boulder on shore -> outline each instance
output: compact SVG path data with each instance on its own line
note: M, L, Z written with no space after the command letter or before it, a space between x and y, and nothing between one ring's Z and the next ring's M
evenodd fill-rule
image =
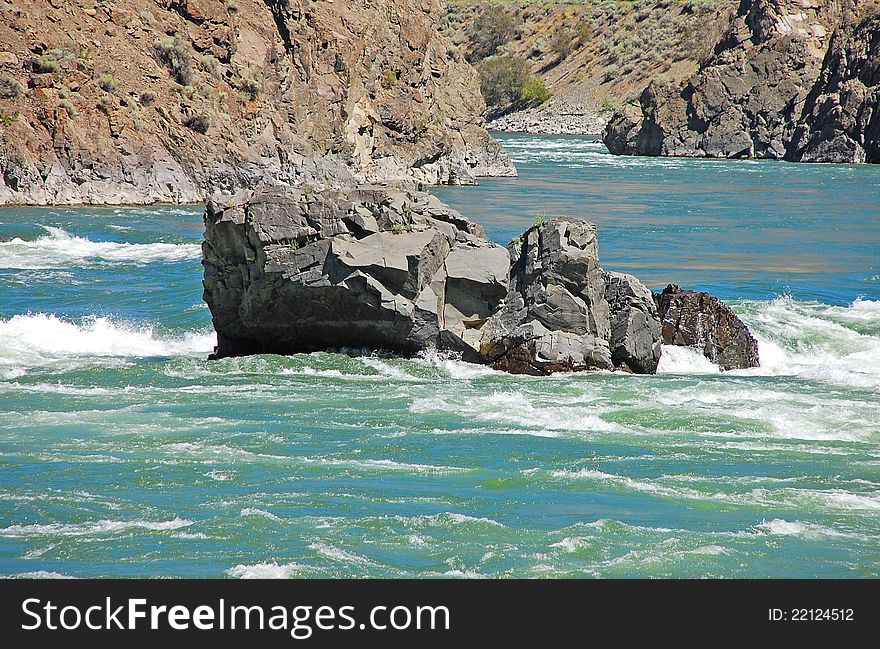
M632 275L605 271L600 267L595 224L566 216L533 226L506 248L489 241L481 227L427 193L377 186L359 186L322 190L279 188L215 198L207 205L203 247L204 293L219 340L213 358L263 353L289 354L332 349L381 349L409 356L430 348L456 352L466 361L486 364L511 373L541 375L557 372L597 369L655 373L660 356L662 314L648 289ZM727 338L710 333L707 338L720 341L724 352ZM717 300L706 304L718 312Z

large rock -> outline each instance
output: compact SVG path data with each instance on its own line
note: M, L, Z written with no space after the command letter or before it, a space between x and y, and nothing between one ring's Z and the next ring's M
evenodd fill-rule
M547 374L558 371L613 368L609 342L611 329L608 303L605 298L605 283L599 263L595 225L578 219L559 218L529 229L521 239L511 244L512 266L510 276L510 290L502 308L485 327L480 352L493 367L516 373Z
M595 225L577 218L561 217L532 227L505 248L488 241L482 228L428 194L373 185L314 191L277 188L216 198L208 204L205 216L204 293L219 338L214 358L259 353L287 354L330 349L382 349L410 356L428 348L458 352L464 360L519 374L543 375L561 371L620 370L636 373L655 373L661 352L661 317L665 342L699 347L723 367L741 367L750 352L748 329L718 300L705 294L667 288L656 306L651 292L632 275L605 271L600 267Z
M652 374L656 372L661 354L661 328L659 316L651 291L632 275L614 272L605 272L605 297L609 305L611 330L610 341L611 357L616 367L640 374Z
M370 348L412 354L429 346L448 347L450 341L469 340L501 302L507 291L509 259L506 249L488 241L481 229L428 194L378 188L363 187L355 189L333 189L315 193L282 189L212 201L205 214L206 236L204 244L205 294L218 335L217 357L269 352L283 354L333 348Z
M714 53L684 86L652 83L641 94L638 108L628 107L615 114L606 128L603 138L611 153L629 155L717 157L726 158L791 158L792 141L809 95L819 77L831 33L850 8L850 0L742 0L737 15L728 31L716 46Z
M730 308L717 298L704 292L685 290L674 284L668 286L655 297L662 324L662 339L664 344L692 347L702 352L704 356L724 369L742 369L759 366L758 344L747 327Z

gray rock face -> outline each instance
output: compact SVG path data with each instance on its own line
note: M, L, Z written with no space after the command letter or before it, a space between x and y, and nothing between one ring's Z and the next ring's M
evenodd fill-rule
M731 27L715 48L715 53L683 87L651 83L640 96L639 107L628 107L614 115L602 136L611 153L626 155L793 159L795 131L801 121L807 100L820 74L831 31L839 24L850 0L743 0Z
M366 187L344 190L333 189L309 194L297 190L277 189L254 195L245 192L230 199L211 201L205 214L206 234L204 245L205 295L218 335L217 357L269 352L282 354L341 347L383 349L410 355L431 345L441 347L472 338L507 293L509 259L506 249L487 241L482 229L427 194Z
M611 330L610 345L612 360L617 368L640 374L652 374L656 372L661 354L661 325L652 293L634 276L622 273L605 272L605 297L609 305Z
M600 269L595 225L580 219L561 217L531 228L506 248L488 241L482 228L428 194L384 187L361 186L310 192L279 188L218 198L209 203L205 214L204 293L219 338L214 358L259 353L292 353L345 348L382 349L410 356L429 347L461 353L461 358L513 373L540 375L556 372L598 369L656 373L661 347L661 315L670 319L670 344L692 345L706 341L714 361L731 366L742 324L715 298L664 295L659 313L650 291L632 276ZM688 317L702 323L704 317L721 318L719 327L695 330ZM697 330L694 340L684 334Z
M603 276L599 263L595 225L578 219L559 218L528 230L519 242L511 243L510 291L501 310L487 324L480 348L481 353L493 367L515 373L546 374L558 371L613 368L609 344L611 326Z
M724 369L742 369L759 366L758 343L746 326L733 311L717 298L704 292L684 290L676 285L669 285L655 298L662 325L663 344L686 346L698 349L710 360Z

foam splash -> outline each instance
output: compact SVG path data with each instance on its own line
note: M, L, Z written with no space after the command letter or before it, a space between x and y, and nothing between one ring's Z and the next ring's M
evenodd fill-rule
M79 323L69 321L52 314L37 313L0 319L0 370L10 378L21 374L21 368L37 366L55 359L74 357L135 357L176 356L210 352L215 343L215 333L192 331L177 335L160 333L153 326L116 321L108 317L88 316Z
M166 531L175 530L193 525L194 521L176 517L172 520L164 521L133 520L129 521L106 520L84 523L70 523L29 524L25 525L16 524L0 529L0 536L16 538L24 537L63 536L97 536L116 535L126 532L138 530L151 531Z
M880 390L880 302L859 298L847 307L796 301L789 297L780 297L771 301L734 303L745 312L740 315L758 339L761 367L744 370L736 370L725 373L734 376L791 376L849 387ZM722 371L694 348L664 346L658 370L658 374L718 374Z
M289 579L300 575L305 568L299 564L295 563L278 564L277 562L265 562L267 563L247 564L240 564L232 567L226 570L225 574L233 578L246 579Z
M87 238L73 235L60 228L41 225L49 234L32 241L16 238L0 243L0 268L19 269L47 269L117 264L138 266L158 262L194 261L202 257L200 244L182 244L160 243L138 244L123 242L96 242Z

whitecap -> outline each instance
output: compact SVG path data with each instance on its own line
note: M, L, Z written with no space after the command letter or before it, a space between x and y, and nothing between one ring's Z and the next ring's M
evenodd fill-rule
M60 228L41 225L49 234L32 241L16 238L0 243L0 268L25 269L46 269L113 264L128 265L144 265L156 262L194 261L201 258L201 245L195 244L150 243L146 244L109 242L96 242L86 238L73 235Z

